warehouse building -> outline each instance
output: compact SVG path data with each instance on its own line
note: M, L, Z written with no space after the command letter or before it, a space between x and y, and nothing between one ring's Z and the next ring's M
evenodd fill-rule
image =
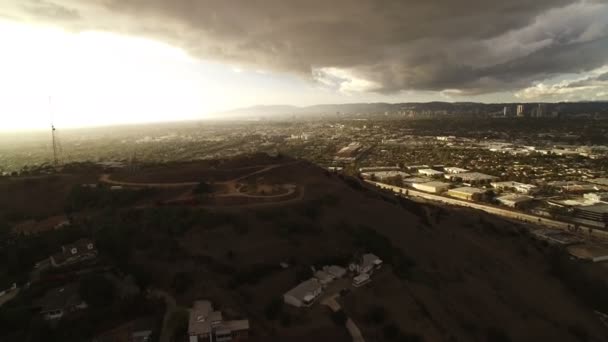
M416 183L412 184L413 188L423 191L437 194L442 193L448 190L450 186L450 184L449 183L439 182L428 182L424 183Z
M486 193L486 190L481 189L472 187L461 187L457 188L448 190L447 194L452 197L453 197L465 200L473 201L477 201L482 200Z

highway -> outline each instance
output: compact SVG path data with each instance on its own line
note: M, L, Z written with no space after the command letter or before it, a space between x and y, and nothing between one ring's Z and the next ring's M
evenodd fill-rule
M432 201L453 205L472 208L484 211L488 213L508 218L526 222L533 223L555 229L568 230L573 224L521 212L469 201L433 194L411 189L394 186L374 181L366 180L369 183L383 189L387 189L404 196L407 191L408 197L417 197ZM608 238L608 233L594 229L592 234L597 237Z

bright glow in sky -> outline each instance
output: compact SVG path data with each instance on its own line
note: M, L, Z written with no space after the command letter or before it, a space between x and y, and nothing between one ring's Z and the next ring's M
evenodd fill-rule
M0 131L31 129L47 129L52 119L57 127L77 127L146 122L169 121L204 118L206 114L240 107L263 104L280 104L309 105L321 103L379 101L434 100L434 95L404 93L390 96L370 93L356 96L348 91L348 85L334 86L290 76L243 69L238 66L221 64L201 60L191 57L184 51L157 41L102 32L90 32L74 33L47 26L36 26L0 21L0 40L2 44L2 61L0 65Z
M156 41L101 32L73 33L50 27L32 26L0 21L0 40L3 46L0 67L0 131L31 129L47 129L52 119L57 127L77 127L144 122L170 121L203 118L207 114L249 105L284 103L307 105L322 102L343 101L342 95L333 90L319 88L317 84L291 76L275 75L259 71L246 71L236 66L219 64L192 58L184 51Z
M323 103L392 102L454 100L448 92L405 91L389 95L373 93L374 84L351 77L347 71L334 68L325 68L316 76L306 79L291 75L244 69L238 65L231 65L202 60L189 56L185 51L157 41L105 32L71 32L52 27L0 21L0 41L3 45L0 67L0 131L47 129L52 119L58 128L197 119L203 118L208 114L241 107L264 104L310 105ZM487 96L469 97L468 100L490 101L515 99L512 94L497 93Z

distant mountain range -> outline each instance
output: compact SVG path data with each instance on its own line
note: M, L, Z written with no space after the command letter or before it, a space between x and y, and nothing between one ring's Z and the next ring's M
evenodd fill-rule
M220 118L274 118L307 115L315 116L370 114L395 115L426 114L461 115L503 115L506 107L509 116L516 116L517 105L522 105L527 116L586 115L608 114L608 102L572 102L550 103L494 103L456 102L396 103L363 103L341 104L324 104L300 107L287 105L263 105L236 109L215 114L214 117Z

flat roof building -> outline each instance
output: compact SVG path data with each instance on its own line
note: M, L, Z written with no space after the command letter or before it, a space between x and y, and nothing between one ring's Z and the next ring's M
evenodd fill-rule
M413 183L412 185L415 189L431 193L436 193L436 194L445 192L449 189L450 185L449 183L439 182L428 182L424 183Z
M608 248L602 246L587 244L580 245L576 245L568 247L567 249L570 254L580 259L587 260L594 262L608 261Z
M526 194L530 194L534 193L538 191L538 187L534 185L521 183L512 181L504 181L502 182L492 182L491 185L495 188L501 190L505 190L505 189L517 191L517 192Z
M482 189L471 187L460 187L453 189L449 189L447 193L449 196L461 199L468 200L472 200L476 201L481 199L487 191Z
M507 206L514 208L520 208L531 202L534 198L530 196L524 195L514 194L510 194L508 195L502 196L497 198L496 200L500 203Z
M420 174L431 177L436 177L441 176L444 174L443 172L428 168L424 169L419 169L418 172Z
M382 180L398 176L403 177L403 178L410 177L410 174L407 173L402 171L370 171L368 172L363 172L362 171L361 176L366 179L372 178L374 177L380 180Z
M574 215L575 217L591 221L599 222L608 225L608 204L601 203L587 206L580 206L574 208Z
M463 168L455 167L445 167L444 169L446 173L451 174L456 174L469 172L469 170Z
M498 177L477 172L465 172L467 173L450 174L449 179L456 181L460 181L468 185L485 184L489 183L498 179Z

